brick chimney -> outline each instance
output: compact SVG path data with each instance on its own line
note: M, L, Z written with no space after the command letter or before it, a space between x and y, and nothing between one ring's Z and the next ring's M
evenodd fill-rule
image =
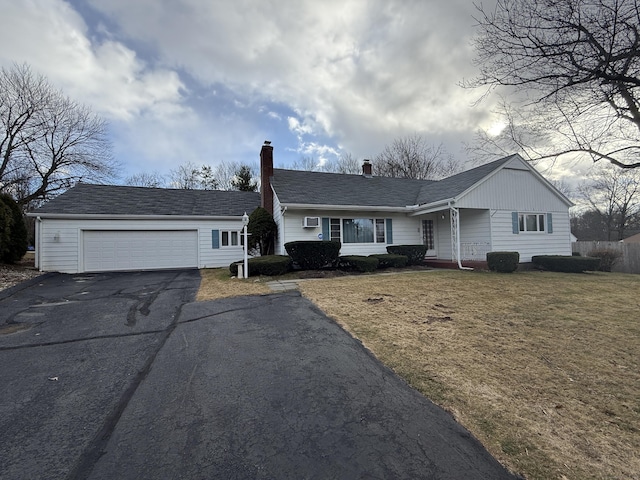
M273 194L270 182L270 178L273 174L273 148L270 141L265 141L261 149L260 156L261 188L261 206L267 210L273 216Z
M367 159L365 159L363 163L362 168L363 176L368 177L372 177L372 166L371 162Z

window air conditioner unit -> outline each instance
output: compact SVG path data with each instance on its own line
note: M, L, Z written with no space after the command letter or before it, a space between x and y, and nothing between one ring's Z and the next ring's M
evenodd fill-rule
M303 224L303 228L316 228L320 226L320 218L318 217L304 217Z

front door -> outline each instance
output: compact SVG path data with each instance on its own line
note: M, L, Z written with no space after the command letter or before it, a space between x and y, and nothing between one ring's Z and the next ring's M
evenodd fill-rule
M426 256L433 257L437 256L435 238L435 224L434 220L430 219L426 219L422 221L422 227L423 243L427 248Z

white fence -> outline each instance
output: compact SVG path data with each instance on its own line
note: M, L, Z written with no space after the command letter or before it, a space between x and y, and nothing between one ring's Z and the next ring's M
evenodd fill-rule
M587 256L591 251L599 249L607 249L621 252L622 256L615 264L611 270L615 272L632 273L640 274L640 243L626 243L602 241L580 241L572 243L572 250L579 253L583 256Z

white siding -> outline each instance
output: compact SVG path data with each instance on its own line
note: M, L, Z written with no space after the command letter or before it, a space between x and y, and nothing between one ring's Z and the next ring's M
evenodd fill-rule
M553 233L541 232L521 232L514 235L512 224L512 210L500 210L491 212L492 251L518 251L520 255L520 262L530 262L533 255L571 255L571 245L569 215L567 210L550 212L536 211L540 213L552 213L552 227Z
M227 220L222 221L190 220L87 220L52 219L43 218L39 230L39 239L40 243L37 247L39 258L39 268L43 271L57 271L67 273L76 273L84 271L82 251L83 239L83 231L88 230L120 230L125 231L148 230L196 230L198 234L198 268L226 267L231 263L243 258L243 246L212 248L212 230L241 231L241 221Z
M490 216L488 210L461 209L459 218L460 226L461 255L463 259L470 260L485 260L487 251L491 249ZM451 226L450 213L448 210L436 214L436 235L437 259L449 260L453 259L451 240ZM428 215L420 218L430 218ZM441 218L444 213L445 219Z
M440 259L452 259L451 239L450 228L450 213L446 211L444 220L441 213L436 214L436 236L437 258Z
M392 228L393 244L417 244L422 243L421 230L421 220L417 217L409 217L403 214L384 212L331 211L303 210L296 210L288 209L283 216L282 222L284 235L282 244L293 241L308 240L315 240L320 241L318 235L322 233L322 224L317 228L302 228L304 216L336 218L371 218L392 219ZM354 244L342 243L340 255L368 255L376 253L386 253L387 244Z
M486 254L491 248L490 212L486 210L462 209L459 217L460 227L461 258L465 260L477 260L482 261L486 260Z
M504 168L457 201L455 206L460 208L495 209L501 210L520 211L551 212L567 210L569 206L529 170L512 169Z

